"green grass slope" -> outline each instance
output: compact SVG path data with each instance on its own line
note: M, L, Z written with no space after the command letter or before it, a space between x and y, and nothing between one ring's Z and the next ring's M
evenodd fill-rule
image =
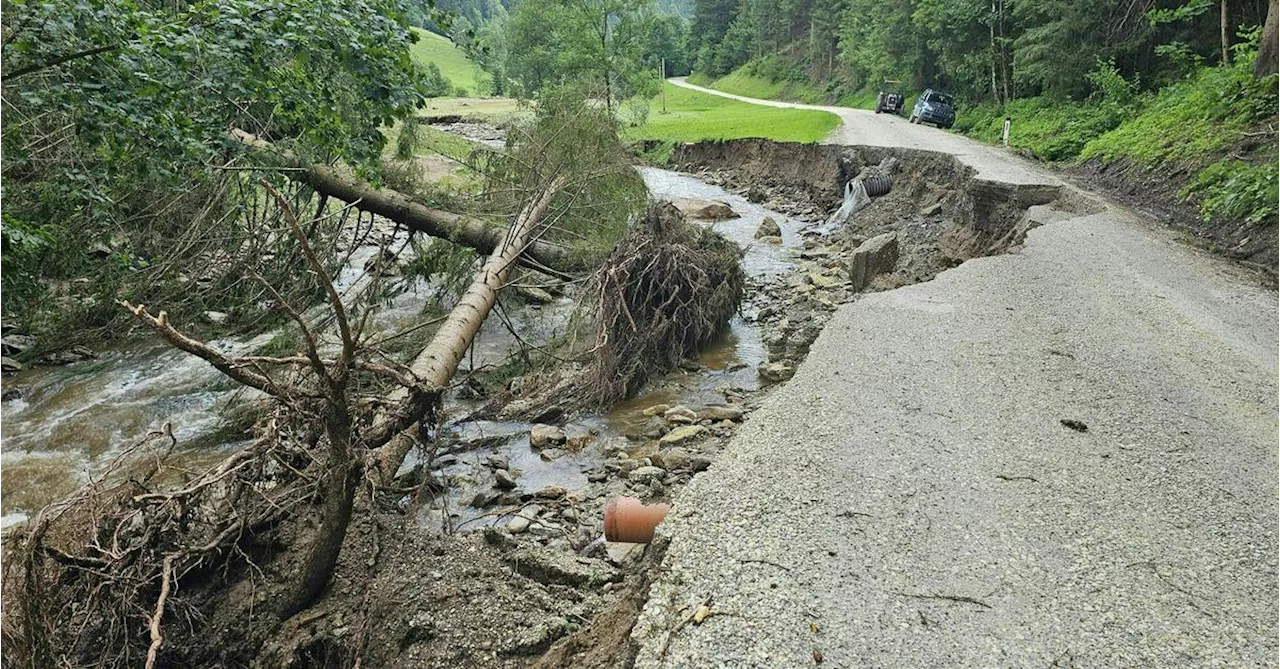
M420 64L435 63L447 80L456 87L464 87L471 96L478 93L477 84L482 74L481 68L468 58L466 53L445 37L417 28L413 28L420 38L411 48L412 55Z
M660 97L655 97L651 102L646 124L626 130L626 138L636 140L656 140L687 142L720 139L763 138L780 141L815 142L822 140L841 123L835 114L819 111L780 109L746 103L686 89L666 83L667 113L661 113Z

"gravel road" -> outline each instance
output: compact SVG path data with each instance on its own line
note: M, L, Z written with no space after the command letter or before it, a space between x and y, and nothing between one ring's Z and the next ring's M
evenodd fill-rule
M684 489L661 532L671 539L664 566L635 629L640 667L1068 667L1277 666L1277 295L1248 271L1185 245L1149 222L1105 202L1100 213L1075 216L1032 230L1020 251L965 263L930 282L868 295L839 309L792 380L770 396L735 437L715 466ZM845 120L831 141L921 148L957 154L987 179L1020 183L1061 183L1027 163L955 135L867 112L825 107ZM713 613L701 625L681 622L701 603Z

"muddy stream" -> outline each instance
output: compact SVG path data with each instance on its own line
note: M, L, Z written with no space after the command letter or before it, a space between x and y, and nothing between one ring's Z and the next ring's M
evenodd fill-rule
M194 471L214 463L245 443L236 434L228 439L224 417L245 393L203 361L172 349L156 339L137 339L99 351L98 358L59 367L34 368L5 381L6 395L22 395L0 405L3 422L0 456L3 527L11 526L99 474L129 445L169 421L179 442L173 463ZM575 492L587 485L588 473L602 466L609 444L638 431L650 419L641 412L653 404L684 404L693 408L725 402L725 389L757 390L756 366L766 358L760 332L750 318L735 316L723 341L702 353L697 371L680 370L650 383L643 394L616 406L606 415L581 414L564 427L568 436L592 435L588 447L547 460L529 446L527 423L474 421L449 426L459 442L486 438L486 446L436 457L437 475L450 483L444 504L419 510L422 524L447 523L468 530L494 520L466 504L477 492L493 485L485 461L494 454L508 458L523 491L556 484ZM706 225L747 249L743 262L750 281L756 282L791 269L791 250L801 245L800 229L809 224L749 202L743 197L684 174L653 168L639 169L655 198L692 198L726 201L741 217ZM523 306L506 312L514 327L527 341L547 341L562 329L573 303L566 297L556 304ZM489 318L459 372L502 360L519 344L498 318ZM430 295L411 288L394 299L379 315L378 327L390 332L412 321ZM362 282L364 262L374 250L361 249L336 281L341 291ZM214 345L240 355L265 345L274 335L217 340ZM782 228L782 246L758 243L753 236L765 216L771 216ZM465 400L449 399L449 416L464 417L471 407Z

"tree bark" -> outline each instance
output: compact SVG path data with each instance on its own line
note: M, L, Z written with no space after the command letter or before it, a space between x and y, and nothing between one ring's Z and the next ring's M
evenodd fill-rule
M480 327L495 303L498 291L505 283L509 273L532 239L540 221L545 215L554 196L564 184L564 178L558 177L531 200L505 234L500 246L495 249L475 276L472 283L427 346L415 359L410 368L413 375L428 387L443 388L448 384ZM378 456L378 470L383 484L391 482L413 444L413 439L402 433L381 449Z
M1276 74L1280 65L1278 61L1278 31L1280 31L1278 12L1278 7L1280 0L1271 0L1269 7L1254 66L1254 76L1259 79Z
M1221 49L1221 61L1224 65L1230 63L1230 59L1228 27L1229 20L1228 17L1228 7L1227 0L1220 0L1220 27Z
M329 166L303 163L291 153L249 133L237 129L231 131L232 138L251 147L268 151L285 161L293 169L285 173L291 178L307 185L323 196L330 196L350 204L358 202L358 208L387 218L412 230L467 246L483 253L492 253L500 247L507 232L506 228L489 225L483 221L427 207L392 189L378 188L350 177ZM566 249L543 242L533 242L521 255L522 264L562 277L585 268Z
M334 572L353 512L354 500L361 478L361 469L352 454L351 420L348 407L331 405L327 408L330 413L326 420L326 435L329 442L329 458L320 483L324 500L321 522L309 548L297 589L287 604L283 613L286 619L307 608L318 598Z

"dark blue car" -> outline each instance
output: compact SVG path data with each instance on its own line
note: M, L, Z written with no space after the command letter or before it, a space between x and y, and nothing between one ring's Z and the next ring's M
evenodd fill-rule
M955 104L952 96L927 88L917 101L908 120L913 123L932 123L941 128L950 128L955 122Z

